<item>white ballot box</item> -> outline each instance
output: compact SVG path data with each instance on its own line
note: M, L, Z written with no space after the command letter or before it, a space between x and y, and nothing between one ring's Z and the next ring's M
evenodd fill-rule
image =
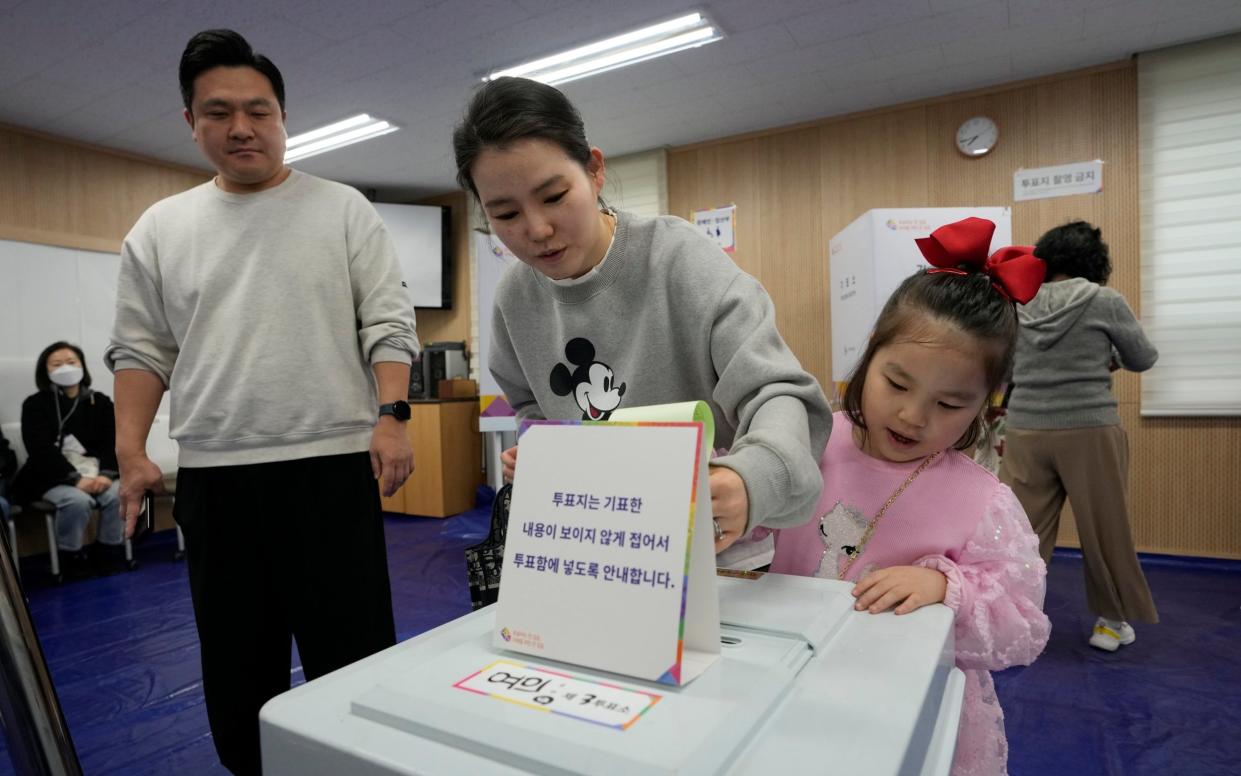
M952 611L939 604L902 616L853 612L849 583L769 574L755 579L719 578L721 654L698 678L681 685L645 681L493 647L496 605L482 609L276 697L260 713L264 773L268 776L368 776L382 774L816 774L831 772L870 774L948 774L954 752L964 677L953 665Z
M990 220L996 224L991 250L1011 245L1011 211L1009 207L985 207L874 209L867 211L830 239L829 245L832 381L838 383L844 381L862 354L871 330L885 302L905 278L928 265L915 242L915 238L924 238L939 227L971 216Z

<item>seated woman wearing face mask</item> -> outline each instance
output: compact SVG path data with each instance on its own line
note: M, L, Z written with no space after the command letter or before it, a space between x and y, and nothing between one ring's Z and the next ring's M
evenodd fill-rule
M67 576L82 576L95 568L115 571L123 562L124 527L119 508L118 468L115 453L115 425L113 403L106 395L90 390L91 380L81 348L63 341L48 346L38 358L34 379L39 390L24 401L21 415L22 435L29 457L14 482L16 499L24 504L41 498L55 504L57 543ZM83 533L94 505L99 506L100 520L96 545L90 558L83 550Z

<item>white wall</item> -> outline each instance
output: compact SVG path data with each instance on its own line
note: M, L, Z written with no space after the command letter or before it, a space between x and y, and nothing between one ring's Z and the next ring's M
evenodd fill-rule
M0 422L19 422L21 402L36 390L34 382L35 361L42 350L56 340L66 340L81 346L85 353L94 388L109 395L113 392L113 376L103 365L102 356L108 342L114 316L119 255L0 240Z

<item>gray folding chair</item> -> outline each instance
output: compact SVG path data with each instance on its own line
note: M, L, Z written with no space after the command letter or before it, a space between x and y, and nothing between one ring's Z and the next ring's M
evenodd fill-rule
M45 500L37 500L24 505L13 504L13 518L27 510L44 516L46 528L51 574L58 583L63 581L56 535L56 506L50 502ZM25 464L28 455L21 435L19 423L6 423L3 428L4 435L9 441L16 455L19 468ZM10 519L7 526L14 566L20 576L19 556L15 521ZM137 566L134 560L131 540L127 539L124 542L124 553L127 567L130 571ZM98 509L92 498L92 508ZM179 547L184 545L179 536Z

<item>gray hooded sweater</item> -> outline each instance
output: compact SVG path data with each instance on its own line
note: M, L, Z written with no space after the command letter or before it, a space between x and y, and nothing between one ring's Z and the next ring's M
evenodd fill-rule
M1114 290L1080 278L1045 283L1030 304L1017 307L1020 324L1013 379L1014 387L1008 406L1008 425L1024 429L1062 429L1116 425L1120 423L1116 400L1111 391L1111 363L1134 372L1146 371L1159 357L1123 296Z

